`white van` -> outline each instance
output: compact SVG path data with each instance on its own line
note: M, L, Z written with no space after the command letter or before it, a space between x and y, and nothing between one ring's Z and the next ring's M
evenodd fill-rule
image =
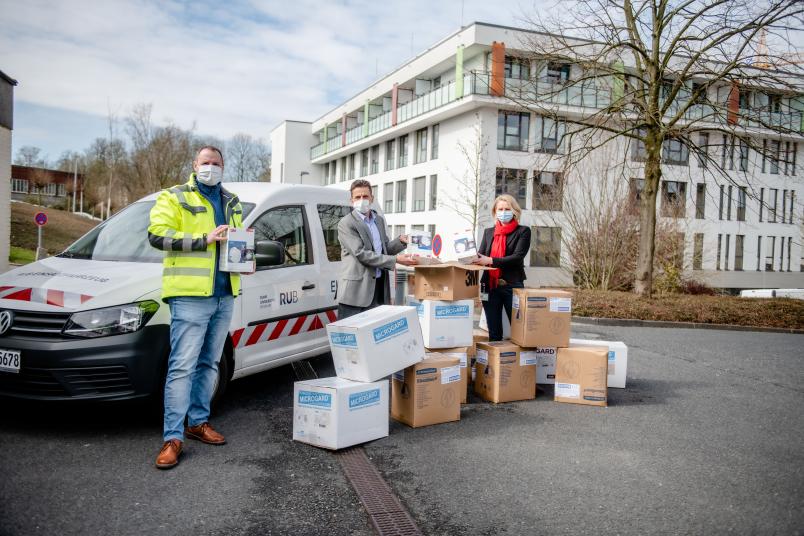
M162 252L148 245L149 212L156 198L154 194L132 204L84 235L61 254L0 274L0 395L33 399L126 399L160 395L169 351L169 307L160 300ZM351 211L348 192L323 187L258 183L232 183L224 185L241 199L244 226L255 229L257 272L241 278L242 292L235 302L235 309L219 371L215 397L219 397L230 380L330 351L324 325L336 319L336 294L341 252L337 234L338 221Z

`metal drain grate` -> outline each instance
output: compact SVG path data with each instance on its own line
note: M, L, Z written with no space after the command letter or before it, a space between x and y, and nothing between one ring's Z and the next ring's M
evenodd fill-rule
M411 517L393 493L374 465L370 461L362 448L356 447L345 450L336 454L345 474L365 508L375 529L379 536L412 536L423 535Z
M304 360L300 361L293 361L291 364L294 372L298 381L303 381L310 380L318 378L317 374L309 360Z

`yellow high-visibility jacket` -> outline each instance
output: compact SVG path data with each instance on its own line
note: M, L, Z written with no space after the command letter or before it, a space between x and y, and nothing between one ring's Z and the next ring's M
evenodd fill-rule
M216 245L207 245L207 234L216 228L213 207L199 191L196 185L194 172L187 182L161 191L154 206L150 212L150 224L148 228L148 237L151 245L166 252L163 263L162 299L178 296L209 296L213 295ZM242 209L238 197L222 188L222 203L228 225L242 228ZM238 273L230 273L231 289L236 297L240 292L240 277Z

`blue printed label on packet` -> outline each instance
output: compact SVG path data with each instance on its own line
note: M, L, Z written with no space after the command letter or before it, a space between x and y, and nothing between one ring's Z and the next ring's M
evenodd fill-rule
M309 391L300 391L298 395L298 404L302 406L326 409L330 409L332 405L332 395L328 393L315 392Z
M340 347L355 348L357 347L356 335L351 333L333 332L329 334L332 345Z
M351 394L349 397L349 409L352 410L373 406L379 404L380 398L380 389L378 388Z
M375 343L380 343L397 336L406 333L408 330L408 324L407 319L404 317L374 329L373 332L373 339Z

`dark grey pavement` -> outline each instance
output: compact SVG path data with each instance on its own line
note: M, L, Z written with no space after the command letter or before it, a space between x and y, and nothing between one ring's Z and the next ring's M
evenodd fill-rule
M460 422L414 430L392 422L391 435L365 448L426 534L803 534L804 512L804 335L575 325L575 336L621 340L629 344L628 390L610 390L610 408L600 408L554 403L545 389L535 401L497 405L476 402L465 407ZM139 406L37 406L0 400L0 534L372 534L366 516L331 453L290 441L292 370L285 367L235 382L213 422L226 434L230 444L217 448L191 442L179 468L163 473L151 466L160 444L160 420ZM331 366L325 356L314 361L319 374L331 374Z

